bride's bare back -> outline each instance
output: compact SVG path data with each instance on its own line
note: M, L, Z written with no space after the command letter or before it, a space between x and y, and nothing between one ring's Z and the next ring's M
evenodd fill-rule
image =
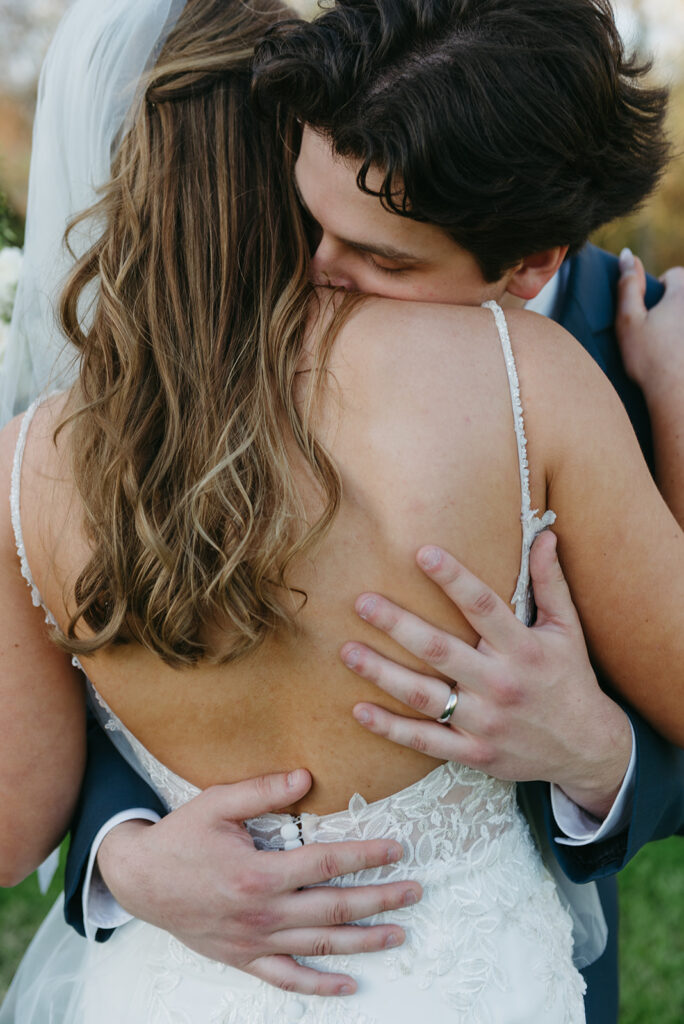
M303 765L311 771L315 785L296 809L325 814L344 806L355 791L373 801L411 784L438 763L418 751L398 747L361 729L350 714L354 704L366 699L406 713L406 709L345 668L337 655L344 642L355 638L412 667L426 668L357 617L353 602L363 590L376 590L472 643L477 641L466 621L415 566L415 551L424 543L443 544L508 601L514 591L520 560L520 479L507 374L494 319L487 310L366 300L344 327L334 345L316 427L342 476L342 503L331 530L317 548L293 564L289 579L309 597L297 617L297 633L275 633L255 652L234 663L174 670L136 644L114 647L82 660L96 689L135 736L165 765L200 788ZM533 507L545 509L548 479L567 568L581 585L580 604L608 652L605 663L618 682L639 676L639 656L623 648L636 627L622 612L603 613L605 589L620 589L620 574L604 544L604 564L598 563L601 507L608 507L609 493L583 493L577 483L604 452L580 452L594 430L599 438L616 421L633 464L627 467L648 490L648 477L607 388L574 343L542 319L519 313L511 317L511 335L519 366L528 433ZM67 431L56 452L50 437L62 411L60 401L41 409L31 429L22 479L22 519L29 562L40 591L62 627L68 619L64 601L86 559L80 512L66 469ZM315 493L303 471L298 480L313 519L319 510ZM620 503L622 482L606 464L606 488ZM657 500L647 493L640 512L627 516L630 532ZM659 511L662 535L674 536L666 512ZM577 439L567 437L569 424L576 423ZM580 393L584 409L576 416Z

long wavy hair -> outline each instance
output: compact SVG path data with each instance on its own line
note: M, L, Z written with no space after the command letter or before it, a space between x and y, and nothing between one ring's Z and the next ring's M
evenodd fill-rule
M69 418L73 474L85 513L84 526L93 553L75 583L69 627L56 639L71 651L88 654L115 642L137 641L176 667L205 659L228 661L255 649L272 629L292 624L298 603L284 576L293 556L327 529L339 502L339 479L327 455L317 443L293 397L312 291L307 282L308 247L293 189L292 161L297 148L296 125L254 115L250 101L251 60L255 43L275 21L291 14L276 0L190 0L143 84L143 102L113 161L112 176L97 205L83 216L98 216L105 226L100 238L75 267L61 298L62 328L81 355ZM307 523L293 476L293 462L303 460L321 491L323 514L313 526ZM80 314L92 287L97 295L86 327ZM220 650L207 640L219 627Z

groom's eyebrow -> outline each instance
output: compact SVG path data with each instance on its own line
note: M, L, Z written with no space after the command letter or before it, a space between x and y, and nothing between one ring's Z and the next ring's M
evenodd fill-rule
M372 242L366 243L338 236L340 242L356 250L379 256L392 261L405 261L417 266L428 264L428 260L415 254L404 251L392 246L388 246ZM317 224L318 222L309 209L300 190L296 177L293 175L294 188L300 204L305 213Z

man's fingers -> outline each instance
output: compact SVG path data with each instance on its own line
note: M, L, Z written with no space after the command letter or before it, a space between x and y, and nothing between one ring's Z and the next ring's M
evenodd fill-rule
M295 892L278 900L276 906L278 917L278 934L293 929L305 928L324 929L350 924L378 914L411 906L418 902L422 895L422 888L416 881L403 881L361 886L319 886ZM287 948L278 950L294 954L295 950Z
M546 530L534 541L530 555L530 572L537 612L537 626L542 626L549 621L559 625L566 626L577 622L577 613L557 555L557 541L554 532Z
M417 554L418 565L430 578L440 586L483 640L497 650L501 651L516 646L525 627L517 620L511 608L495 592L448 553L441 548L430 546L421 548Z
M294 850L267 854L272 870L277 873L280 892L286 892L305 887L319 885L344 875L397 862L403 857L403 850L400 844L393 840L357 840L340 842L307 844Z
M344 664L357 674L379 686L382 690L428 718L437 719L444 710L452 687L440 680L400 666L360 643L351 642L344 645L340 652ZM484 657L467 645L461 643L465 656L456 664L459 649L455 646L449 662L449 674L455 676L462 683L470 680L473 674L473 665L479 666ZM435 630L425 625L426 632L434 634ZM453 638L448 637L450 644ZM454 640L454 645L460 644Z
M211 793L215 811L224 819L232 821L243 821L266 813L279 811L300 799L310 789L312 782L311 774L303 768L286 773L276 773L250 779L237 783L212 787L204 793Z
M354 926L320 929L298 929L288 932L280 932L277 936L277 942L288 955L309 956L347 955L368 952L373 952L397 947L405 941L405 932L397 926L377 925L375 926Z
M332 996L352 995L356 990L356 984L350 976L342 974L324 973L299 964L289 956L278 955L259 958L252 963L247 970L251 974L280 989L305 995Z
M495 748L484 739L441 724L402 717L377 706L363 703L356 705L353 710L354 717L368 730L395 743L418 751L439 760L453 760L485 771L491 766Z
M355 603L356 611L362 619L391 637L395 642L427 664L451 678L457 669L462 679L469 675L477 658L474 648L457 638L430 624L378 594L367 593L361 595ZM346 660L348 667L355 667Z

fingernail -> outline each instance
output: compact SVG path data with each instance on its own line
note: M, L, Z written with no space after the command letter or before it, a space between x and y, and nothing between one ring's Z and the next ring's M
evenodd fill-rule
M398 844L389 846L386 854L385 863L390 864L399 861L403 855L403 848Z
M435 568L441 563L441 551L437 548L431 547L421 551L419 558L420 565L425 569L430 570Z
M624 247L620 253L619 258L619 265L622 272L625 273L635 268L635 259L634 255L629 247Z
M386 949L394 948L400 945L401 941L400 937L396 934L392 934L386 939L385 944Z
M377 602L375 598L366 598L361 604L358 609L359 616L364 620L369 618L375 610L377 605Z
M296 787L298 782L299 772L300 771L296 770L288 773L286 783L287 787L291 789Z
M353 995L353 989L348 985L342 985L338 990L338 995L343 996Z
M409 890L404 896L402 902L403 905L406 906L414 905L417 901L417 893L413 890Z
M366 709L362 708L353 712L355 718L360 724L364 725L368 725L371 721L371 715Z
M548 526L540 532L539 536L544 534L553 539L550 542L550 551L555 554L557 546L557 537L554 531Z
M360 653L358 649L353 648L346 652L343 659L345 664L348 668L353 669L358 665L360 657Z

